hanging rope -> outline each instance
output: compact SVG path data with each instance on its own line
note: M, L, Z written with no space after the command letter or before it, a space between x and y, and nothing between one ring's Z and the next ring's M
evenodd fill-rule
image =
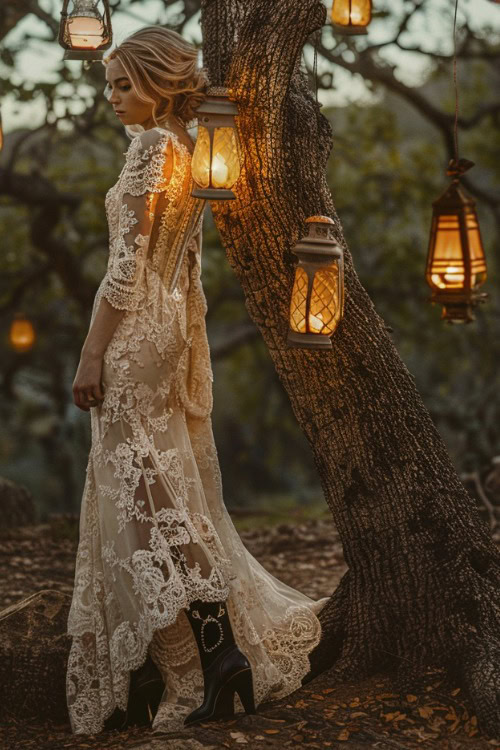
M474 162L467 159L459 159L458 134L459 98L457 76L457 54L456 31L458 4L458 0L455 0L455 5L453 29L453 75L455 99L455 111L453 135L454 145L454 157L450 160L447 171L448 176L461 176L467 171L474 166Z
M456 27L458 4L458 0L455 0L454 24L453 27L453 74L455 98L455 110L454 133L454 140L455 160L457 164L459 160L458 145L458 122L459 104L458 95L457 72L457 56L456 33Z

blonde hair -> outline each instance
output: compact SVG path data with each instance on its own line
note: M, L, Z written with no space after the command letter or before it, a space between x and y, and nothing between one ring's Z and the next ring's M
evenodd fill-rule
M153 104L152 115L154 123L173 116L179 119L184 126L192 125L192 120L197 117L195 110L205 99L209 81L205 69L197 67L198 49L176 32L161 26L147 26L133 33L110 52L103 60L104 65L114 58L119 60L127 74L139 99Z

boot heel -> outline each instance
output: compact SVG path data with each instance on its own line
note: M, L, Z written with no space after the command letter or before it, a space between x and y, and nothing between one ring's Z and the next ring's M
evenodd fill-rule
M247 714L255 714L256 712L253 689L253 685L252 672L251 668L247 668L238 673L233 680L234 689L238 694L244 709Z

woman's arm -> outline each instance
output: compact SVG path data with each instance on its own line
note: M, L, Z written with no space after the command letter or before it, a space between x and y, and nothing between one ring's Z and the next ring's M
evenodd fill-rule
M109 343L118 324L125 314L125 310L113 307L106 298L101 297L95 316L84 343L81 356L90 359L102 359Z
M159 194L167 189L173 170L173 157L172 148L168 148L170 137L155 130L147 131L133 140L126 155L126 161L122 177L123 192L114 247L109 257L107 271L101 285L101 298L93 321L82 349L80 361L73 385L74 403L85 412L104 399L101 381L103 357L116 328L126 311L137 311L143 306L146 293L144 278L146 260L151 249L150 238Z
M99 303L94 319L82 348L79 365L73 384L73 391L74 403L82 410L89 411L91 402L100 402L105 398L101 381L103 357L109 343L118 324L125 314L125 310L116 309L103 296Z

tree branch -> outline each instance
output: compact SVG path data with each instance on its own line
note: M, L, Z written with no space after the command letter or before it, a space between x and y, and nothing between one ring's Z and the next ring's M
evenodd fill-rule
M238 347L250 341L259 337L259 332L254 324L246 323L233 330L226 336L224 341L210 346L211 356L212 360L220 360L230 355Z
M377 84L381 84L407 101L423 116L431 122L439 131L443 138L448 157L452 157L454 153L454 142L453 135L454 115L445 113L440 110L415 88L407 86L402 82L396 79L393 72L394 68L389 65L383 68L376 64L372 58L370 48L358 53L357 58L351 62L346 60L341 56L336 55L319 41L315 44L318 52L330 61L352 73L356 73ZM459 126L467 129L471 128L487 116L500 112L500 103L496 102L484 106L470 118L459 118ZM462 182L471 193L487 203L497 212L500 205L500 197L491 194L476 185L466 178Z

